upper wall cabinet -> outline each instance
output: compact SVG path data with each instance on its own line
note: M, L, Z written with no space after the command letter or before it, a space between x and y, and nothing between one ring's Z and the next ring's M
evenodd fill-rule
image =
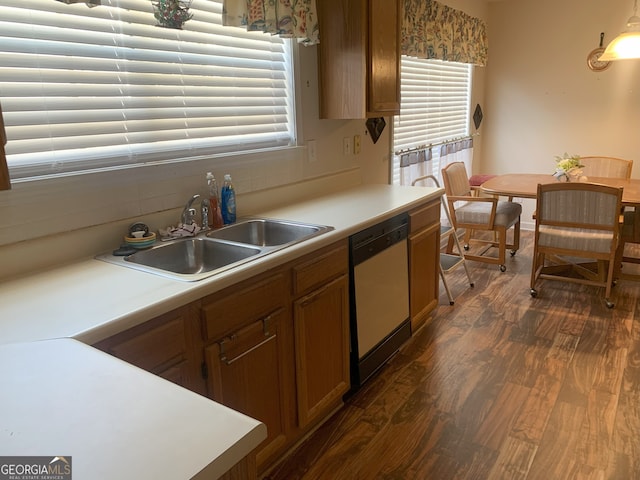
M321 34L321 39L318 49L320 99L320 117L328 119L353 119L397 115L400 110L400 32L401 4L399 0L323 0L317 4Z

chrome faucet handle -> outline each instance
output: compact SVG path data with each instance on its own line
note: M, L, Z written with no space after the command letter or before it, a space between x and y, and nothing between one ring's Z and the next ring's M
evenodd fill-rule
M199 198L200 198L200 194L194 194L189 200L185 206L181 214L181 223L184 225L190 225L194 223L194 219L196 214L196 210L192 206L193 202Z

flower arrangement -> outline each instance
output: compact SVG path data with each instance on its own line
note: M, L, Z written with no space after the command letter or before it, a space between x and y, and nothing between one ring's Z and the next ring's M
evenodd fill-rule
M192 18L193 14L189 12L189 7L191 3L191 0L159 0L153 4L154 10L154 16L160 26L171 28L180 29L184 23Z
M579 169L584 167L580 161L581 157L578 155L573 155L569 156L566 152L563 156L556 156L556 169L561 171L567 173L574 169Z
M556 156L556 171L553 176L560 181L579 181L582 176L582 169L584 166L580 161L581 158L578 154L569 156L566 152L563 156Z

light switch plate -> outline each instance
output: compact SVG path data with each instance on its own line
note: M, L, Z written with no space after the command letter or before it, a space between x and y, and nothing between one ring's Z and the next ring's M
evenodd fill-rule
M357 155L360 153L361 149L361 140L360 135L354 135L353 142L353 150L355 155Z

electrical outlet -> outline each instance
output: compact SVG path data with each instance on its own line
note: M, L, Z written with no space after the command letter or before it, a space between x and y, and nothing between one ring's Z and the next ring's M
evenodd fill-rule
M352 150L351 147L351 138L349 137L344 137L343 140L343 155L350 155Z
M357 155L360 153L361 149L361 144L360 135L355 135L353 139L353 150L355 155Z
M315 162L317 160L316 141L314 140L309 140L307 143L307 152L308 162L311 163Z

